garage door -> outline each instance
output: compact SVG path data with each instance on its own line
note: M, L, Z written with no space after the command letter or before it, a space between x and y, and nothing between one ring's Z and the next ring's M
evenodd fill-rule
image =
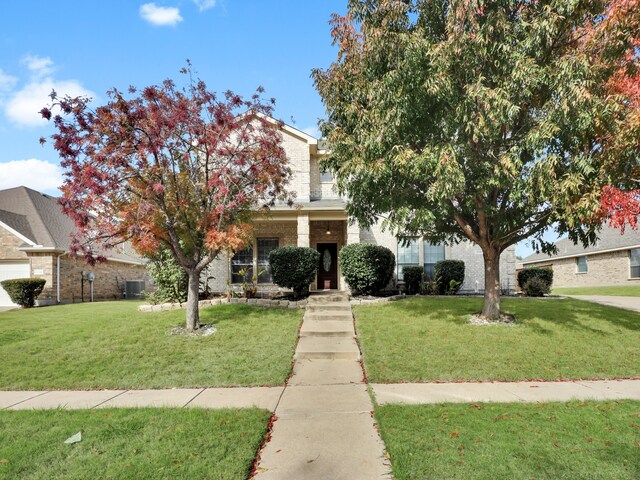
M30 278L30 265L27 263L0 263L0 281L18 278ZM4 289L0 286L0 306L15 306Z

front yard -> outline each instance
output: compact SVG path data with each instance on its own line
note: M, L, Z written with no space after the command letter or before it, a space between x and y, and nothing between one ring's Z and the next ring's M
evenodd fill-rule
M640 477L640 401L619 401L615 402L580 402L537 404L456 404L405 406L390 405L376 408L376 418L379 423L382 437L390 456L396 480L491 480L496 479L535 480L579 479L584 480L634 480Z
M0 478L12 479L37 480L104 478L109 479L174 479L181 478L236 479L247 478L253 460L267 430L270 411L254 409L228 410L176 409L126 409L7 411L0 412ZM74 444L64 444L65 440L78 432L82 432L82 441Z
M583 287L569 288L554 288L552 292L553 294L564 295L593 295L616 296L625 296L640 297L640 285L630 285L626 286Z
M369 382L377 383L451 381L496 381L623 378L640 376L640 314L572 299L543 299L507 298L502 301L503 310L516 316L516 325L471 326L467 321L470 314L481 311L482 298L446 297L417 297L380 306L359 306L354 308L359 336Z
M207 338L168 335L172 327L184 324L184 311L179 310L159 313L139 313L135 302L122 301L80 304L0 312L0 356L2 363L0 390L89 389L121 388L128 389L185 387L282 385L289 374L302 312L297 310L256 308L244 305L224 305L201 309L201 322L215 325L217 332Z

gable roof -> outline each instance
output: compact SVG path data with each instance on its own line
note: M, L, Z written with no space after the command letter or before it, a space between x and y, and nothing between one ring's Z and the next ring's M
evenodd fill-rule
M596 253L640 247L640 229L637 230L627 227L623 235L619 229L603 224L602 228L598 234L598 240L596 245L584 248L581 243L575 244L569 239L562 239L555 243L558 250L557 254L551 255L540 253L534 253L523 259L522 263L526 264L530 263L569 257L573 257L587 255Z
M57 198L22 186L0 191L0 222L17 234L25 243L21 248L32 250L39 249L55 250L63 252L69 251L72 235L76 229L73 221L63 213ZM112 260L135 263L142 263L141 258L133 253L129 254L116 248L105 252L105 256Z

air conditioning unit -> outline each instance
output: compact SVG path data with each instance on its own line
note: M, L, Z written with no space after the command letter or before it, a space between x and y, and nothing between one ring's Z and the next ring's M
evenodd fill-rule
M142 299L142 293L145 289L145 280L127 280L125 283L125 299Z

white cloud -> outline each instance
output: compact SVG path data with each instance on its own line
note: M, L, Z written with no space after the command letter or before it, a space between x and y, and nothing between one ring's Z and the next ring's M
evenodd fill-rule
M193 0L193 1L198 7L200 11L202 11L215 7L216 3L216 0Z
M17 160L0 163L0 189L12 188L19 186L26 186L35 190L53 193L62 185L63 181L62 170L60 166L41 160L35 159Z
M72 97L81 96L95 97L94 93L85 89L77 80L65 80L61 81L48 78L36 79L27 84L21 89L15 92L7 101L5 107L5 113L8 119L21 126L33 127L45 125L48 122L40 116L39 111L44 107L50 103L49 95L53 89L61 96L68 95Z
M54 63L50 57L41 57L37 55L27 55L22 58L21 62L30 70L35 77L43 77L49 75L53 72Z
M178 8L174 7L164 7L158 6L154 3L146 3L141 6L139 11L142 18L152 24L158 26L173 26L183 20L183 19Z
M17 82L17 78L10 75L4 73L2 69L0 69L0 94L8 92L12 90L15 86Z
M303 132L317 139L321 138L321 134L317 126L310 126L301 130L303 131Z

